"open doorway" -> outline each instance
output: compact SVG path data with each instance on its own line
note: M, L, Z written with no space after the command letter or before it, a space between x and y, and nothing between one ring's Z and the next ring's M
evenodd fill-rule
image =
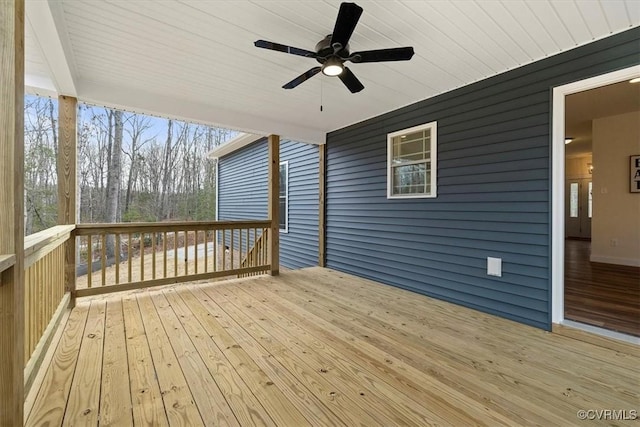
M640 76L640 67L634 68L554 89L554 156L561 155L562 166L554 157L554 238L553 323L589 325L588 329L614 336L621 334L631 337L640 337L640 194L631 192L629 186L630 156L640 154L640 83L631 83L632 78ZM562 129L556 123L559 113L556 109L562 97Z

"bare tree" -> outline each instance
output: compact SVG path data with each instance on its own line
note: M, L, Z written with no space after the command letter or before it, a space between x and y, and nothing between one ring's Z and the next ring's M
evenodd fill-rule
M126 184L126 191L124 209L125 214L129 214L130 205L131 205L132 192L138 179L138 175L142 158L138 153L150 139L142 140L145 133L152 127L149 118L141 115L133 114L127 121L128 125L126 131L130 139L129 150L123 150L129 159L128 178Z
M25 197L25 233L30 234L51 227L57 223L57 182L56 165L57 137L56 122L54 118L57 106L52 99L36 97L28 97L25 101Z
M114 136L110 138L112 144L109 145L111 155L109 159L107 183L106 200L105 221L109 223L115 223L118 216L118 212L120 196L121 172L121 158L123 138L123 112L115 110L110 112L110 116L113 121L114 132L109 134ZM107 242L107 256L112 258L115 254L115 240L113 235L109 235Z

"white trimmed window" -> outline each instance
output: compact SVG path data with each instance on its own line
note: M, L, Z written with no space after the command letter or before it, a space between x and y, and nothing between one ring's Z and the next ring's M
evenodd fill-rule
M289 196L288 187L288 174L289 170L288 165L288 160L280 163L279 207L279 227L280 231L284 233L288 233L288 215L289 205L288 194Z
M437 121L388 134L387 163L388 167L387 198L431 198L436 197L437 145Z

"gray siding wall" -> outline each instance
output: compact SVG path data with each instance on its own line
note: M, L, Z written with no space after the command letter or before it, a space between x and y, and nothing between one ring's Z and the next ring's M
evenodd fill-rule
M317 265L318 261L318 146L283 140L280 149L280 161L289 161L289 233L280 233L280 265L290 268L300 268ZM267 182L268 148L266 140L263 139L218 160L219 220L267 219Z
M331 133L327 136L326 251L328 267L386 283L542 328L550 329L551 268L550 253L551 232L550 219L551 203L550 174L552 87L638 64L640 31L637 27L626 32L444 94ZM438 197L434 199L390 200L386 199L386 134L436 120L438 124ZM486 260L489 256L503 258L503 277L486 276Z

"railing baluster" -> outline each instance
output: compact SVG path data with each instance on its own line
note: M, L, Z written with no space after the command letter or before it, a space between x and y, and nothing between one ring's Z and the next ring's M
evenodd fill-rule
M204 262L205 266L204 271L206 274L208 271L208 230L204 230Z
M88 267L87 276L87 287L90 288L92 287L93 264L92 245L92 235L88 235L87 238L88 243L87 248L87 263Z
M260 237L258 237L258 255L259 253L258 260L258 264L259 266L263 264L264 264L264 256L263 249L265 236L264 233L264 228L260 233Z
M28 344L30 341L30 324L31 316L30 303L32 299L31 294L31 290L30 283L31 285L30 271L31 269L27 268L25 272L25 283L24 304L25 316L24 314L25 330L25 349L24 360L27 361L30 355L29 353Z
M222 271L224 271L227 269L226 266L226 253L227 249L226 244L226 229L223 229L222 234L222 243L221 247L222 253Z
M269 260L268 247L269 249L269 229L263 229L263 234L264 238L262 243L263 255L262 265L264 265L268 264Z
M258 239L257 228L254 228L253 231L254 252L253 254L252 261L252 267L257 266L257 258L259 254L258 247L258 243L259 245Z
M132 282L132 253L133 249L132 244L132 234L128 233L127 253L128 263L127 261L128 267L128 283Z
M187 230L185 230L184 233L184 274L185 276L189 274L188 271L188 239L189 235Z
M41 332L44 328L43 327L45 321L50 318L50 314L49 310L51 298L51 294L47 291L52 288L48 285L50 285L50 275L51 271L50 266L51 257L46 257L39 262L42 266L42 274L44 289L43 288L44 293L43 318L43 324L41 324Z
M246 247L244 257L245 261L245 265L242 266L244 267L248 267L250 266L249 255L250 242L249 233L249 229L245 229L246 238Z
M31 295L32 295L30 303L30 313L31 319L29 336L30 338L28 342L30 353L32 346L32 341L35 329L36 317L37 313L36 312L37 290L37 283L35 275L35 270L32 266L29 270L30 272L30 281Z
M105 286L106 280L106 251L107 247L106 242L106 234L102 234L101 237L101 286Z
M167 276L167 232L163 232L163 277L166 278Z
M242 242L243 238L242 233L243 235L243 229L239 229L239 248L238 252L239 264L239 268L241 268L243 267L242 263L243 255L243 246Z
M235 229L232 228L230 231L230 269L234 269L234 241Z
M195 236L194 257L195 265L195 274L198 274L198 246L199 230L195 230L194 232Z
M144 281L144 239L144 232L141 232L140 235L140 281Z
M43 317L43 312L44 292L44 288L43 277L41 269L41 263L37 261L34 265L36 272L36 278L38 285L38 301L42 302L37 307L37 321L35 327L32 343L32 348L35 347L35 339L41 326Z
M120 273L120 263L121 247L120 234L116 234L115 237L115 283L119 285Z
M219 232L218 230L214 230L213 243L213 270L214 272L218 271L218 238Z
M33 346L33 342L37 325L37 303L39 295L38 294L38 283L36 271L35 266L31 266L30 269L31 292L32 296L30 303L31 320L30 329L29 351L31 352Z
M156 242L155 233L151 233L152 256L152 279L156 279Z
M178 273L178 253L177 249L178 243L178 231L174 232L174 246L173 244L174 252L174 277L177 277Z

